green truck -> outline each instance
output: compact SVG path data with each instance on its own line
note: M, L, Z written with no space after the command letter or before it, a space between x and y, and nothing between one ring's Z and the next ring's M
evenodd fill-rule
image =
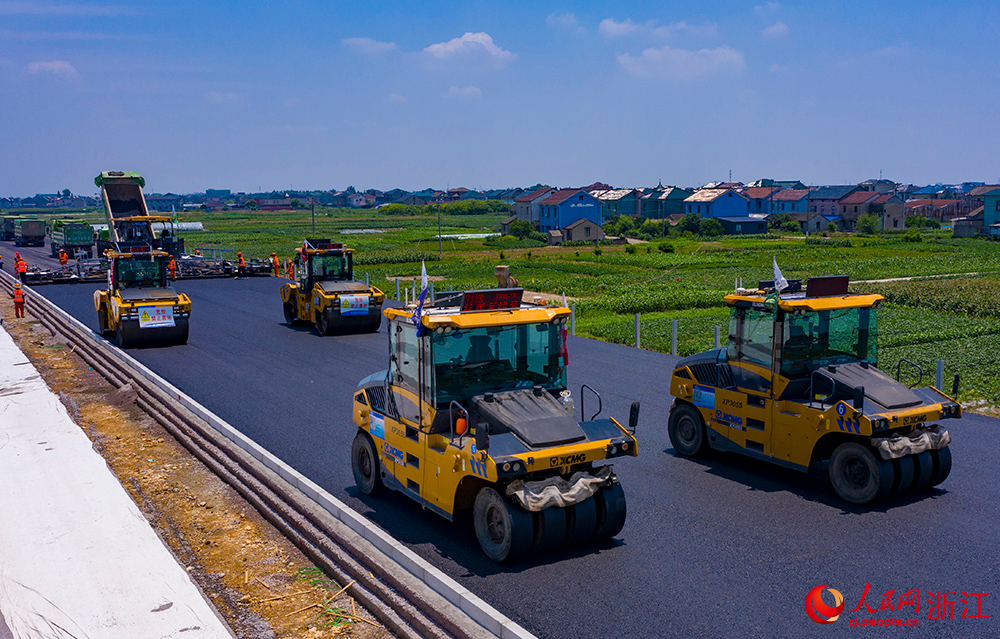
M14 244L19 247L30 246L36 246L43 247L45 242L46 230L46 224L44 220L24 219L17 219L14 224Z
M14 239L14 233L15 223L19 218L15 216L6 216L2 218L2 225L0 225L0 240L6 241L10 241Z
M50 235L50 247L52 257L57 257L61 249L65 250L69 257L73 258L80 254L85 254L87 258L93 257L94 237L93 229L90 224L79 222L54 221Z

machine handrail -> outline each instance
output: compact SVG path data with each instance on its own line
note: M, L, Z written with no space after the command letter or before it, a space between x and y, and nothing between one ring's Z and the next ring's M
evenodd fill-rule
M581 411L581 419L584 421L592 421L603 411L603 401L601 395L594 389L586 384L582 384L580 393ZM585 419L586 414L585 409L585 400L584 389L590 390L597 398L599 403L597 412L592 416L590 420Z
M810 375L810 388L809 398L810 404L815 400L814 388L814 379L816 375L818 375L830 382L832 389L820 402L824 403L832 397L836 392L836 383L833 378L819 370L814 370Z
M922 382L923 374L923 370L920 365L910 360L903 358L901 358L897 364L897 372L896 379L899 383L901 374L901 367L904 362L912 366L917 368L919 374L918 381L907 387L911 389L918 385Z

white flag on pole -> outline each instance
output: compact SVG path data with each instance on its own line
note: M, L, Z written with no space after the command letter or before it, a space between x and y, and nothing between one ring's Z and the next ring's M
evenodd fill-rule
M784 289L788 287L788 283L782 274L777 264L776 257L773 260L774 280L774 284L775 290L779 292Z
M412 320L417 329L418 336L423 334L423 329L421 321L422 310L428 293L428 282L425 264L422 260L421 290L417 300L417 307L412 316Z

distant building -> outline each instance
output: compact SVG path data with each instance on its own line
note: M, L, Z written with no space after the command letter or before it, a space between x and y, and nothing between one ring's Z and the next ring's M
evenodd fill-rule
M604 239L605 235L601 225L593 221L586 218L581 218L562 229L563 235L563 241L597 241Z
M980 206L969 215L965 217L955 218L952 221L953 237L971 237L985 233L988 229L984 224L984 206Z
M516 198L513 205L513 212L516 219L529 222L537 228L539 225L539 203L557 190L551 187L541 187L528 193L526 193Z
M802 232L807 234L825 231L829 222L828 218L816 212L807 211L805 212L795 212L789 214L790 218L799 224Z
M645 219L664 219L676 214L684 215L684 200L691 195L693 191L676 187L660 187L647 194L643 195L641 199L641 216Z
M808 211L808 197L811 189L783 189L776 192L772 195L773 214L789 213L803 213Z
M585 218L599 225L603 224L602 202L583 189L560 189L539 202L539 230L546 233L553 230L561 230L580 219Z
M413 206L424 206L428 203L424 199L413 194L408 194L390 203L399 204Z
M206 199L214 199L223 200L231 197L231 189L206 189L205 195Z
M146 195L146 208L152 211L157 211L163 213L168 213L171 211L181 211L181 196L168 193L165 195Z
M1000 223L1000 187L995 187L994 189L981 194L983 199L984 217L984 231L988 231L992 225Z
M776 187L783 190L788 189L802 190L807 188L803 183L797 180L776 180L765 178L763 178L747 184L746 187Z
M955 199L940 199L928 198L926 199L912 199L905 202L905 215L923 217L941 222L946 222L958 217L966 217L976 208L973 200ZM986 206L986 216L989 216L989 208Z
M773 201L772 200L774 194L780 190L778 187L772 186L767 187L747 187L741 190L742 195L749 201L749 213L754 214L769 215L774 213Z
M894 194L860 190L852 193L839 201L841 212L841 218L839 226L845 230L851 231L855 230L858 218L863 215L872 215L878 217L880 228L888 230L901 230L905 228L905 208L901 199Z
M808 208L809 212L818 213L822 215L837 215L841 214L839 207L839 201L850 194L861 189L856 185L833 185L818 187L812 190L808 197Z
M603 213L606 217L623 215L632 216L638 216L640 212L640 193L635 189L615 189L611 190L592 190L588 192L601 201Z
M738 193L731 188L702 188L695 192L684 200L687 214L697 213L703 217L743 217L749 213L749 202L742 194Z
M726 235L739 235L762 234L767 232L768 226L766 219L755 217L741 216L735 217L720 217L716 218L722 225Z

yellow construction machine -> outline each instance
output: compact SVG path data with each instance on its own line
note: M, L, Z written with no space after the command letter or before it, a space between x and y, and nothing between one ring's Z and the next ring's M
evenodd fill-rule
M951 470L950 435L937 421L961 417L961 406L951 397L935 387L917 388L923 375L918 365L903 359L897 366L895 380L878 368L876 312L884 298L874 294L850 294L847 276L810 278L803 293L801 281L793 281L783 290L776 290L774 281L762 282L756 290L740 289L724 298L731 311L727 346L682 359L673 371L670 388L674 398L668 425L670 439L678 454L695 457L710 448L732 451L802 471L825 468L835 492L846 501L860 504L940 484ZM910 388L899 381L902 365L914 366L921 378ZM957 395L957 375L951 395Z
M353 417L358 427L351 454L355 480L361 493L372 494L385 487L404 493L425 507L451 520L457 511L471 508L476 538L487 557L500 562L530 553L543 553L570 545L610 538L620 533L626 518L625 495L608 460L637 454L635 432L639 403L632 404L628 429L612 418L601 418L601 397L587 385L598 409L588 416L581 394L580 422L566 387L568 308L522 303L522 288L439 293L435 300L385 310L389 331L390 368L363 379L354 394Z
M321 335L344 332L376 332L381 324L384 293L378 288L353 279L353 250L328 239L306 239L302 247L297 249L294 260L296 281L282 285L280 291L285 321L290 325L299 322L312 323Z
M171 256L158 248L160 240L154 236L153 222L170 221L170 217L150 215L142 191L145 180L136 172L106 171L95 177L95 184L101 188L102 199L108 223L108 240L98 240L98 253L107 261L107 289L94 292L94 302L102 335L113 335L119 347L178 344L187 343L191 303L187 296L174 290L167 283L167 265Z
M117 345L123 348L138 346L185 344L188 338L191 303L186 295L177 292L168 285L166 264L171 258L169 254L141 242L118 242L116 249L105 251L104 256L108 263L108 289L94 291L94 301L98 316L101 335L113 336Z

